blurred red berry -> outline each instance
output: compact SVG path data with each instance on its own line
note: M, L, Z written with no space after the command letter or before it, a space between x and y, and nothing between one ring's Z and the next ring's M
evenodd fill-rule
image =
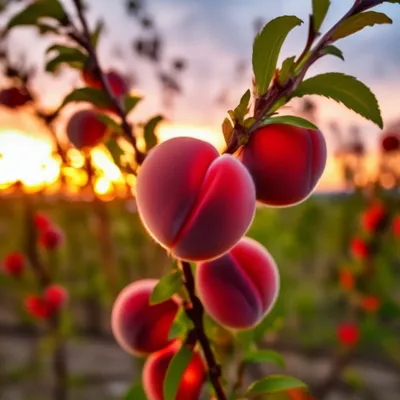
M309 391L303 388L293 388L295 389L291 389L286 392L288 395L290 400L315 400L315 399L309 392Z
M25 299L25 307L28 313L33 317L39 319L48 319L51 315L51 310L46 301L41 297L37 295L31 294L32 295L28 295Z
M41 232L39 238L39 242L42 247L48 250L53 250L59 247L61 244L63 240L63 233L57 228L53 227L49 227L49 228Z
M0 91L0 104L9 108L17 108L22 106L32 100L29 94L24 88L13 87L6 89Z
M345 268L340 270L339 274L339 278L340 286L344 289L348 290L352 290L353 289L355 285L355 281L353 273L349 269Z
M368 209L364 212L361 218L361 222L363 227L367 232L374 233L378 228L381 223L385 217L386 213L385 207L380 203L375 203Z
M360 238L353 238L351 241L350 248L352 255L356 258L362 260L367 258L368 254L368 247L364 240Z
M11 276L18 277L21 275L25 267L25 256L18 252L13 252L6 256L3 262L3 268L6 273Z
M48 217L43 214L39 213L37 213L34 217L34 223L36 228L40 231L42 231L47 229L50 227L51 223Z
M393 221L393 232L396 237L400 237L400 215L399 215L395 217Z
M352 347L357 344L358 340L359 342L360 334L359 329L355 324L351 323L343 323L338 327L337 332L337 337L340 343L344 345Z
M54 284L48 286L45 290L44 295L44 299L47 304L52 311L57 312L67 303L68 299L68 294L65 288L60 285Z
M369 295L367 296L366 296L362 299L361 306L364 310L364 311L372 313L377 311L379 308L381 304L381 303L380 299L375 296Z
M383 152L392 152L400 150L400 135L395 133L388 133L381 137L381 148Z

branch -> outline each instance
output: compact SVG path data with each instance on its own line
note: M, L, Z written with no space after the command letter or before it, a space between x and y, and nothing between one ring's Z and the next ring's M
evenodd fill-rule
M187 316L190 318L194 325L194 330L202 348L208 367L210 380L217 396L218 400L227 400L227 397L221 384L220 377L221 379L221 368L216 360L205 332L203 320L204 312L204 308L201 302L195 293L195 283L189 262L179 261L179 265L184 275L184 284L189 296L191 304L186 309Z

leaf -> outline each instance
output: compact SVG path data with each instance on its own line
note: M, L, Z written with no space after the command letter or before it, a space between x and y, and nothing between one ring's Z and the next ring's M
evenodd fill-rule
M332 36L332 40L336 41L340 39L344 38L365 28L365 27L372 26L376 24L391 24L392 20L385 14L373 11L368 11L356 14L350 17L341 23L335 31Z
M101 19L100 21L98 21L95 29L91 36L90 42L95 50L97 47L100 36L104 28L104 23Z
M55 72L61 64L65 63L69 65L74 68L81 70L83 69L84 65L88 58L82 51L77 48L60 45L54 45L47 49L46 53L57 52L58 55L46 63L46 71L51 72Z
M312 1L313 9L313 26L314 32L319 32L319 30L327 14L328 10L330 6L330 0L314 0Z
M223 122L222 127L222 129L226 144L228 144L231 138L233 130L233 126L231 121L230 119L226 117Z
M247 390L247 394L275 393L277 392L284 391L296 388L303 388L307 387L303 382L295 378L289 376L279 375L271 375L261 379L252 383Z
M230 117L234 125L237 121L236 116L234 110L228 110L228 114Z
M124 105L126 114L129 114L135 107L143 98L144 97L134 96L126 96L124 100Z
M76 89L66 96L57 111L58 112L64 107L68 104L72 102L87 102L92 104L97 107L105 108L110 106L110 102L107 96L102 90L89 87L82 88Z
M183 345L180 349L174 356L169 364L164 380L163 384L163 388L164 400L174 400L176 396L182 376L192 357L192 352L188 346Z
M124 395L123 400L147 400L146 394L145 393L141 382L140 382L131 386L128 390Z
M121 161L121 157L124 153L124 152L118 144L116 139L112 137L107 141L105 143L107 149L111 155L115 164L119 167L120 167Z
M172 297L180 288L182 284L182 274L180 270L176 269L167 274L160 279L154 288L151 294L150 299L150 304L157 304L165 301Z
M37 0L29 5L19 13L12 17L8 23L6 27L5 32L7 32L14 27L19 26L36 25L38 21L42 18L52 18L58 21L63 21L66 15L64 10L61 4L58 0Z
M244 361L248 363L271 363L282 368L286 368L285 361L282 355L275 351L269 350L259 350L255 351L251 351L244 355Z
M243 126L248 129L252 127L251 126L256 122L256 119L253 117L248 117L250 118L246 118L243 123Z
M323 53L333 55L343 60L344 62L344 58L343 53L340 49L335 46L331 45L328 45L323 48Z
M293 73L294 71L295 65L295 61L296 57L295 56L285 59L280 70L279 75L279 82L280 84L284 84Z
M302 20L295 16L282 16L277 18L276 18L266 24L263 29L256 37L254 41L252 58L253 70L255 77L256 89L257 95L263 95L267 91L275 71L280 51L285 39L291 30L297 26L301 25Z
M193 328L193 324L191 320L188 318L186 313L184 309L180 308L176 315L174 320L169 331L168 338L170 340L186 335L187 331Z
M113 133L117 133L120 134L124 132L123 129L120 124L117 123L114 119L107 115L98 113L97 115L99 119L107 125Z
M279 116L275 117L272 117L267 119L262 122L261 126L264 126L272 124L282 124L296 126L302 128L314 130L320 130L314 124L307 120L300 117L294 116Z
M157 141L157 137L155 134L155 130L157 126L164 118L162 115L157 115L149 120L144 127L144 138L146 145L146 150L148 151L150 150L157 145L158 139Z
M234 109L234 113L236 117L239 122L243 122L245 115L248 113L249 109L249 104L251 96L251 94L250 90L247 90L241 98L241 99L238 106Z
M378 103L376 97L366 85L359 81L354 77L339 73L325 73L303 81L291 97L302 97L305 95L321 95L344 104L345 106L378 125L382 129L383 123Z

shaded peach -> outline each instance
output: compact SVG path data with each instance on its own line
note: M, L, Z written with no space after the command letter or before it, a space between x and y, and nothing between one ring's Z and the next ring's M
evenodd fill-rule
M66 130L69 141L78 149L91 148L101 143L104 139L108 130L107 125L100 120L97 113L91 109L85 109L77 112L71 117L67 125Z
M213 146L203 141L188 137L177 137L162 143L149 153L140 169L137 180L136 193L137 206L141 219L151 236L177 258L190 261L200 261L217 257L230 249L244 235L251 223L255 210L255 189L250 175L240 162L230 155L220 156Z
M153 354L147 359L143 369L142 379L145 392L148 400L164 400L163 391L163 384L168 367L173 357L179 349L181 345L179 341L175 341L169 346ZM193 351L193 355L183 374L180 382L175 400L199 400L201 395L202 389L206 379L206 371L204 363L199 353Z
M168 334L178 309L178 304L176 299L172 298L164 302L154 305L150 305L150 296L154 287L158 281L154 279L145 279L130 284L121 291L114 303L111 318L111 327L115 338L121 347L126 351L132 354L139 355L145 355L161 349L169 344Z
M279 274L276 264L267 250L260 244L254 240L246 237L241 239L228 253L217 259L197 264L196 280L199 296L207 312L219 323L225 327L239 329L247 329L253 327L263 319L275 304L279 290Z
M288 125L274 124L257 129L252 135L249 141L240 151L239 157L250 172L255 184L258 201L271 206L291 206L304 200L310 195L317 184L325 168L327 153L325 140L321 132Z

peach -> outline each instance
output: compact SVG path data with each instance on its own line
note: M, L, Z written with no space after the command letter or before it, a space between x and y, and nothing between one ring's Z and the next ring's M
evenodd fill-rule
M31 96L23 88L11 87L11 88L0 90L0 104L9 108L17 108L22 106L32 100Z
M14 277L18 277L21 276L25 268L26 261L24 256L22 253L18 252L12 252L5 257L3 263L3 270L9 275Z
M86 109L76 112L70 119L66 128L68 138L71 143L78 149L92 148L101 143L104 139L108 130L107 125L100 120L96 112L91 109Z
M50 308L47 303L42 297L35 294L29 294L25 299L24 304L25 302L25 308L29 315L37 319L46 319L50 318L52 313Z
M220 324L228 328L241 329L247 329L257 325L272 308L278 296L280 282L278 269L273 259L267 250L255 240L245 237L240 240L236 246L232 248L230 252L215 260L199 263L197 267L196 278L198 293L206 311L212 317Z
M172 298L158 304L150 305L150 296L154 287L158 281L154 279L144 279L130 284L121 291L114 303L111 318L111 325L114 336L119 345L126 351L131 354L138 355L145 355L160 350L169 344L168 334L178 310L177 298Z
M321 132L288 125L272 124L260 128L253 133L248 142L241 150L238 156L251 173L255 184L258 201L270 206L291 206L304 200L311 194L323 172L325 167L327 155L325 140Z
M51 284L45 289L44 294L44 299L48 306L53 312L57 312L63 307L64 307L68 300L68 294L66 290L63 286L55 284Z
M350 245L350 250L352 255L357 259L361 260L365 260L369 255L369 250L368 246L365 241L362 238L356 237L351 240Z
M148 400L164 400L163 391L163 384L169 364L181 345L179 341L175 341L169 346L153 354L147 359L143 369L143 386ZM204 363L199 353L193 351L193 355L182 376L175 399L176 400L199 400L206 378L206 371Z
M40 232L39 239L39 243L41 247L47 250L54 250L58 248L62 244L64 237L62 231L55 227L48 227L48 228Z
M200 261L215 258L228 251L245 234L251 223L255 212L255 189L250 175L237 159L230 155L220 155L212 145L200 140L188 137L177 137L161 143L148 154L138 174L136 190L137 207L142 221L150 235L177 258L189 261Z
M364 229L368 232L372 233L376 232L385 218L386 214L386 210L384 206L380 203L374 203L362 214L361 218L361 222Z
M360 331L357 325L353 323L343 323L337 327L337 336L338 340L342 345L346 346L351 347L355 346L358 342L360 338Z
M381 148L383 152L392 152L399 151L400 149L400 134L396 133L387 133L382 136L381 141Z

